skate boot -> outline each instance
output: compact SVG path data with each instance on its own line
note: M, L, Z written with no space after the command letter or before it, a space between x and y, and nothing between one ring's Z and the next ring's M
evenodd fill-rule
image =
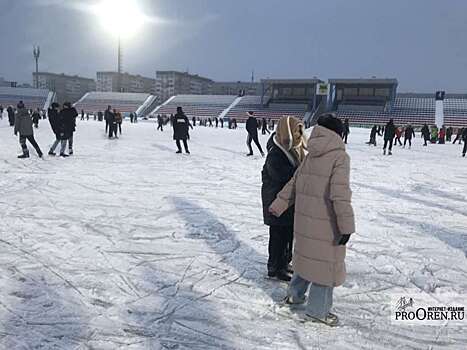
M392 155L392 151L390 151L389 150L388 155Z
M176 154L181 154L182 152L183 151L180 150L176 151Z
M60 157L64 157L65 158L70 156L64 153L62 153L61 152Z
M339 322L337 315L330 313L324 318L320 318L307 315L307 317L309 317L313 323L321 323L331 327L335 327L338 326Z
M386 149L383 150L383 155L386 155Z
M50 156L56 156L56 153L51 150L48 152L49 157Z
M18 156L17 158L22 159L29 158L29 152L24 152L23 154Z
M73 155L73 149L69 149L69 155Z

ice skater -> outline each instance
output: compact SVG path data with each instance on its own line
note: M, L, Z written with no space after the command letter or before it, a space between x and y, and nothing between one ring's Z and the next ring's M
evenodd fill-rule
M60 111L59 116L60 119L63 124L63 133L62 140L68 141L68 155L73 155L74 133L76 130L76 118L78 115L76 109L72 106L70 102L65 102L63 105L63 109ZM60 152L60 156L66 157L65 150L62 142L62 146Z
M293 259L294 274L288 289L286 304L302 304L306 302L306 315L313 322L323 323L329 326L336 326L339 322L338 316L331 312L334 288L343 284L346 277L345 263L346 245L355 230L354 214L351 202L350 175L350 158L345 149L345 145L342 139L343 129L342 122L332 114L327 114L320 117L308 141L308 154L292 178L277 196L276 200L270 205L270 212L277 217L284 213L291 205L295 207L294 227L295 241ZM305 295L309 287L308 297Z
M369 142L366 143L369 145L374 145L376 147L377 145L376 140L376 136L378 131L377 131L378 129L376 125L374 125L371 130L370 133L370 138Z
M455 144L458 141L459 144L461 144L463 131L465 129L458 127L457 129L456 136L453 142L451 143Z
M464 142L464 145L462 153L462 157L465 157L467 152L467 128L465 128L463 129L462 138Z
M157 123L158 125L157 130L159 130L163 132L163 121L161 115L158 115L157 118Z
M266 133L270 134L270 130L269 132L267 125L267 121L266 118L262 118L261 127L262 125L262 134L265 135Z
M395 127L395 134L394 145L397 145L398 142L400 147L401 146L402 146L401 138L402 136L402 132L401 127Z
M187 141L189 138L189 127L193 128L184 112L183 113L182 107L177 107L177 112L173 119L173 131L174 133L173 138L176 142L177 150L176 154L181 154L182 152L180 141L183 141L184 148L186 153L190 154Z
M343 131L342 138L343 139L345 144L347 144L348 136L350 133L350 129L349 120L347 117L344 121L343 127Z
M19 134L19 142L21 146L23 154L18 156L19 159L29 158L29 151L25 141L29 141L36 151L39 157L42 158L43 154L41 150L34 137L33 126L33 122L30 115L28 111L25 107L23 101L19 101L17 107L17 111L15 117L14 132L15 136Z
M392 117L387 124L386 123L384 134L384 138L383 155L386 155L386 148L388 148L388 155L392 155L392 150L393 142L395 135L395 131L396 127L395 126Z
M63 130L63 124L60 119L59 114L58 108L60 107L58 103L54 102L48 110L48 117L51 128L56 138L54 142L50 148L48 155L52 156L56 156L55 150L60 143L65 143L64 150L66 146L66 140L61 140L61 134Z
M264 156L264 153L259 142L258 137L258 124L257 120L254 116L254 113L250 111L251 112L247 112L248 118L246 122L246 129L248 133L247 140L247 144L249 151L250 152L246 155L248 156L252 156L253 154L253 150L251 144L253 140L257 147L260 152L261 156ZM234 129L236 128L236 124L234 121L235 125Z
M409 124L408 124L405 129L404 136L404 144L403 146L405 149L407 141L409 144L409 148L411 148L412 142L411 143L412 137L415 137L415 133L413 127Z
M430 141L430 131L428 125L425 123L422 128L421 131L421 136L422 136L424 140L424 145L422 146L427 146L427 142Z

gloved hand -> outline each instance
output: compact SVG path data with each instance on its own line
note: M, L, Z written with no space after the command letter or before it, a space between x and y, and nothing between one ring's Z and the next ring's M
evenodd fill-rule
M350 238L350 234L344 234L339 241L338 245L343 245L345 246L349 240Z

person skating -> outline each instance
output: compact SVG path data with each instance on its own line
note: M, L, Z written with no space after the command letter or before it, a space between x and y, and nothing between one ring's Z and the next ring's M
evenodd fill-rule
M123 118L121 113L120 112L116 112L115 115L115 136L117 136L117 130L120 135L122 134L122 126Z
M350 129L349 120L347 117L344 121L343 127L343 131L342 138L343 139L345 144L347 144L348 136L350 133Z
M267 121L266 118L262 118L261 125L261 130L263 135L267 134L266 133L270 134L270 130L269 132L267 125Z
M452 142L451 141L451 140L453 133L453 129L452 127L448 127L446 130L446 141Z
M59 104L54 102L48 110L48 117L51 128L56 138L49 151L48 154L52 156L56 156L55 150L57 146L61 143L65 143L62 149L65 149L67 140L61 140L61 134L63 131L63 124L59 116L59 110L58 112Z
M108 130L108 137L110 140L113 136L114 131L113 131L115 120L115 115L112 110L107 110L105 114L106 118L106 130Z
M223 128L224 124L224 119L223 118L219 118L221 124L221 128Z
M438 143L441 144L445 144L446 130L444 124L439 131L438 136Z
M395 126L392 117L387 124L386 123L384 134L384 139L383 154L386 155L386 149L388 146L388 155L392 155L392 152L393 140L395 136L395 131L396 127Z
M462 138L464 142L464 145L462 153L462 157L466 157L465 156L467 152L467 128L465 128L463 129Z
M14 110L12 106L8 106L7 109L7 111L9 123L10 126L14 126L15 124L15 114Z
M39 157L42 158L43 154L41 150L34 137L33 126L33 122L30 115L28 111L25 107L23 101L19 101L17 107L17 111L15 117L14 132L15 136L19 134L19 140L22 150L23 154L18 156L18 158L29 158L29 151L26 144L27 139L35 149Z
M32 114L32 119L34 127L37 128L39 127L39 121L41 118L40 114L39 109L36 109Z
M104 119L106 124L105 129L106 134L109 130L110 123L109 121L111 118L114 119L114 116L112 116L111 106L109 104L108 106L104 113ZM110 136L110 133L109 134Z
M458 127L456 132L456 136L453 142L451 143L455 144L458 140L458 142L460 145L462 141L462 134L464 129L459 127Z
M411 148L411 144L412 137L415 137L415 133L413 127L409 124L408 124L405 129L404 139L404 143L403 147L405 148L407 141L409 144L409 148Z
M130 123L133 123L134 116L133 113L130 113Z
M183 141L184 148L186 153L190 154L188 147L187 139L189 138L189 127L193 128L184 112L183 113L182 107L177 107L177 112L173 119L173 132L174 130L173 139L176 141L177 151L176 153L179 154L183 152L181 146L180 141Z
M400 127L396 127L395 130L395 134L394 145L397 145L398 142L400 147L401 146L402 146L401 138L402 136L402 129Z
M267 265L269 277L275 277L280 280L286 281L290 281L291 277L287 270L290 259L292 255L291 250L293 242L293 224L294 212L293 207L290 208L279 217L276 217L269 212L269 207L275 199L277 195L293 176L296 170L305 157L304 150L306 142L304 139L304 126L299 120L293 117L284 117L280 119L276 133L273 133L268 142L267 147L267 157L262 172L262 187L261 191L262 199L264 224L269 226L269 242L268 249L269 257Z
M376 140L376 136L378 131L378 129L376 125L374 125L371 130L370 133L370 139L368 143L366 144L377 146Z
M196 125L196 118L194 115L192 118L192 126L195 127Z
M437 126L433 125L431 129L431 143L435 144L438 140L438 135L439 131Z
M247 112L248 118L246 122L246 129L248 133L247 140L247 144L249 151L250 152L246 155L248 156L252 156L253 154L253 150L251 145L252 141L256 144L257 147L260 152L261 156L264 156L264 153L259 142L258 137L258 124L257 120L254 116L253 112Z
M278 217L290 207L295 205L294 230L295 241L293 259L294 274L288 289L286 304L301 304L306 302L306 314L311 321L333 326L339 325L338 317L331 312L334 288L343 284L346 277L345 263L346 245L355 230L354 214L351 202L350 175L350 158L345 149L345 145L342 139L343 123L331 113L318 118L318 125L314 127L308 142L308 154L292 178L277 196L276 200L270 205L270 212ZM307 301L306 293L310 286Z
M430 139L430 132L429 128L427 124L424 124L421 130L421 136L422 136L424 140L424 145L422 146L427 146L427 143Z
M84 110L81 110L81 120L84 120L85 115L84 114Z
M0 120L4 119L3 118L3 112L4 110L3 105L0 105Z
M138 115L135 111L134 113L134 123L137 123L138 121Z
M112 113L113 117L112 116L110 120L109 131L111 137L116 137L114 138L118 139L117 128L118 130L117 122L117 118L118 118L116 109L113 109Z
M60 156L64 157L68 156L65 153L66 141L68 141L68 155L72 155L73 153L74 132L76 131L76 117L78 116L78 112L76 110L71 104L70 102L65 102L62 109L59 114L59 118L62 124L63 124L63 128L61 136L61 140L64 140L65 142L61 143Z
M218 117L216 117L214 118L215 122L215 127L218 128L219 122L219 121Z
M158 125L157 130L163 131L163 121L161 116L159 115L157 115L157 123Z

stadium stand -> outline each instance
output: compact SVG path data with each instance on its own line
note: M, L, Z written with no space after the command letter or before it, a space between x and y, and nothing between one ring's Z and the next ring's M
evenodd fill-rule
M237 96L225 95L177 95L170 99L167 103L160 106L151 113L152 116L160 114L161 115L166 115L175 114L178 106L182 107L186 115L191 117L193 116L205 118L212 118L217 117L236 100Z
M85 113L95 113L106 110L108 105L122 113L128 113L135 112L149 100L147 99L154 99L153 95L142 93L129 93L107 92L88 92L78 101L73 106L79 111L84 110Z
M44 110L48 108L50 104L54 101L55 94L45 89L23 88L0 87L0 104L5 108L10 105L14 107L17 105L20 100L22 100L28 109L35 109L39 108Z
M307 106L303 104L291 104L269 103L269 97L264 96L263 101L264 107L261 103L261 96L244 96L235 107L232 108L226 115L227 118L234 118L241 122L247 119L246 113L249 111L253 111L257 118L264 118L276 120L285 115L294 116L301 119L305 116Z
M425 124L431 125L435 123L435 100L434 95L418 94L397 94L392 108L388 107L382 108L377 106L349 105L341 105L336 112L338 116L343 119L348 118L351 124L357 124L366 125L377 124L383 124L393 117L395 124L405 124L410 123L415 126L419 126Z
M445 125L449 126L462 127L467 127L467 95L447 95L444 101L444 107Z

